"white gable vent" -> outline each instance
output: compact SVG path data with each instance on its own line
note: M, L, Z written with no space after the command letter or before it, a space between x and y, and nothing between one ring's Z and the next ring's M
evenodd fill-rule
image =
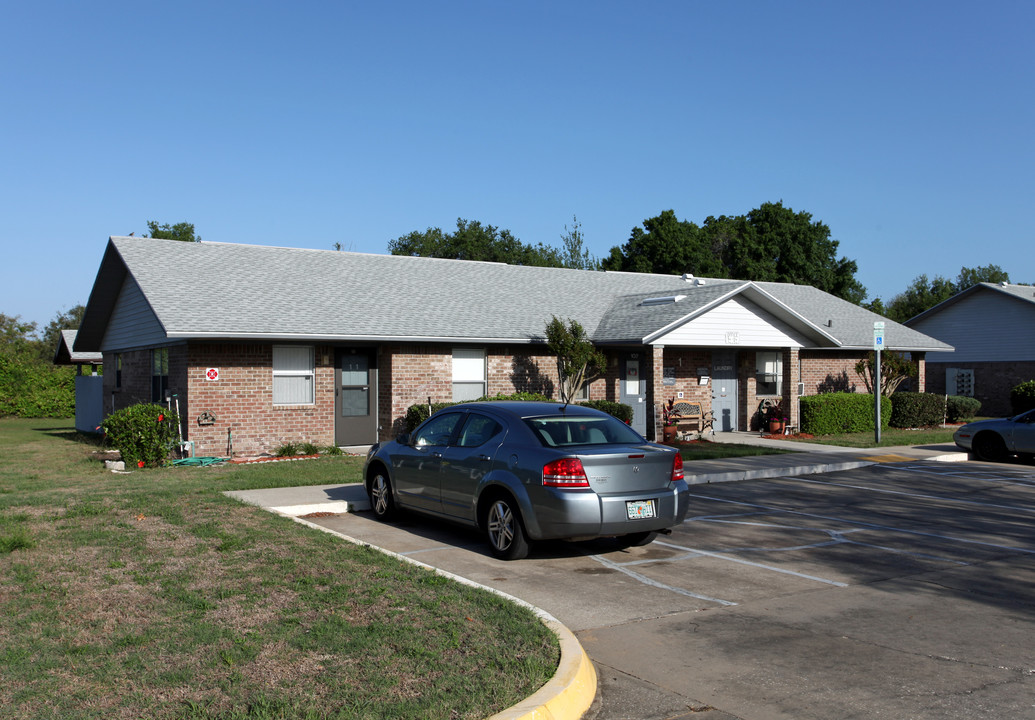
M674 295L670 296L664 296L644 299L641 303L642 306L648 306L670 304L678 302L686 298L686 295Z

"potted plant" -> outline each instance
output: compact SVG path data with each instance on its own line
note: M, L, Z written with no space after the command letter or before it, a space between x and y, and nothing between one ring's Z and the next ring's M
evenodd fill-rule
M663 404L663 442L666 444L674 444L677 437L677 428L675 422L674 399L668 399L667 404Z
M763 411L763 428L768 430L769 434L779 434L783 433L785 421L781 407L782 398L776 398L766 399Z

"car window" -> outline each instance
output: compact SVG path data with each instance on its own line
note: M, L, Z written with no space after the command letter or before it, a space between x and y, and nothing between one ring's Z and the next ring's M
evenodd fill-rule
M574 416L576 417L547 417L526 419L526 423L543 445L550 447L561 447L575 445L642 444L645 440L627 425L612 417Z
M461 418L463 417L461 413L446 413L435 415L415 432L413 443L416 446L443 446L448 444Z
M471 413L461 430L456 444L461 447L476 447L484 444L504 429L501 424L492 418L474 413Z

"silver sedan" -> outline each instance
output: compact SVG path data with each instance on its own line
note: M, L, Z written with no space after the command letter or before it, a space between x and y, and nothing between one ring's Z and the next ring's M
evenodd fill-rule
M966 424L957 429L953 437L955 444L961 448L972 452L982 459L992 461L1001 461L1011 454L1026 456L1035 455L1035 410L1031 410L1013 417L978 421Z
M484 532L495 557L508 560L526 557L531 541L559 539L580 540L616 536L627 545L645 545L684 520L688 509L688 487L684 480L682 456L673 448L648 442L626 424L603 412L575 405L523 402L479 402L451 406L436 413L412 432L371 448L364 469L365 483L375 517L388 521L402 508L478 527Z

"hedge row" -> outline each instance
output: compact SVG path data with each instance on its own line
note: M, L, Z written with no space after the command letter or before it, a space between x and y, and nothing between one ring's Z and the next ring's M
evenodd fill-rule
M32 363L0 353L0 416L13 416L29 418L66 418L75 416L75 370L69 366L58 367L42 363Z
M405 432L411 432L422 422L439 410L459 404L459 402L439 402L430 404L430 412L428 403L414 404L408 408L405 418ZM631 406L625 404L603 400L596 400L577 404L605 412L627 423L631 422L633 417L633 410ZM477 402L490 401L518 401L541 402L555 402L552 398L543 395L532 393L516 393L509 395L499 395L479 398Z
M875 427L874 406L873 394L843 393L828 393L801 398L801 430L806 433L822 435L872 431ZM881 427L886 430L891 418L891 402L889 398L881 396Z

